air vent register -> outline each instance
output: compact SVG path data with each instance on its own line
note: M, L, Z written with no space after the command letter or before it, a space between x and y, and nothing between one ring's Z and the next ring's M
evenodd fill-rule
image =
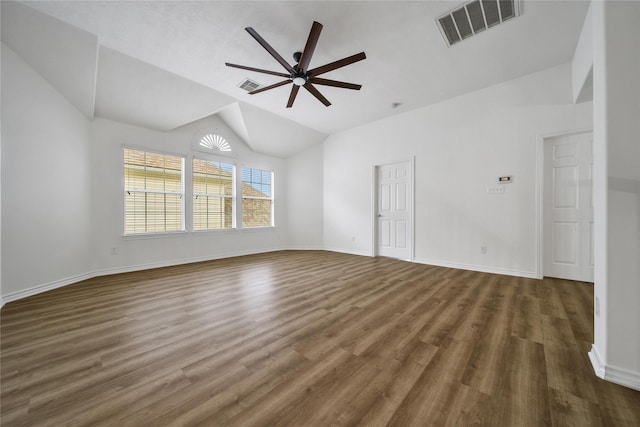
M520 6L518 0L473 0L451 11L437 19L438 26L448 46L450 46L520 15Z

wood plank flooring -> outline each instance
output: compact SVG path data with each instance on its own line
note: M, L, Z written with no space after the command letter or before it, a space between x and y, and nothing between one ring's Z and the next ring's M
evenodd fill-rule
M382 258L373 258L318 251L284 251L96 278L5 305L1 313L1 426L117 425L122 426L431 426L447 425L536 426L640 426L640 393L596 378L587 357L592 341L593 288L590 284L550 279L541 281L435 267Z

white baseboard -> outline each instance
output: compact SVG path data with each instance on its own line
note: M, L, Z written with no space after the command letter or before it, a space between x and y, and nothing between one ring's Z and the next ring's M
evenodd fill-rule
M497 267L491 267L469 264L430 259L414 259L413 262L424 264L457 269L468 270L487 273L520 277L538 279L536 272L525 271L501 268Z
M596 376L605 380L633 389L640 391L640 373L627 370L605 364L596 346L592 344L592 349L588 354Z
M307 246L291 246L286 249L283 250L303 251L326 251L328 250L323 247Z
M138 271L156 268L166 267L213 260L227 258L286 250L286 248L267 248L253 251L244 251L230 252L216 256L208 256L166 261L109 268L97 270L58 280L45 284L36 286L23 290L10 293L0 296L0 308L6 303L29 297L38 294L65 286L95 277Z
M588 355L595 372L596 376L604 379L604 365L602 359L596 346L592 344L592 348Z
M341 253L351 255L353 255L370 257L373 255L372 254L368 252L349 250L350 249L336 248L325 248L321 250L323 250L331 252Z
M500 268L482 266L460 263L431 259L423 259L415 258L412 260L408 260L408 261L422 264L473 271L496 274L528 278L538 279L536 272L524 271ZM340 248L323 248L322 250L353 255L372 257L372 254L367 252L356 251Z
M77 282L95 277L94 272L89 272L54 281L46 284L36 286L23 290L9 293L1 296L2 305L21 299L38 294L72 284Z
M6 303L34 295L94 277L158 268L219 259L285 250L323 250L361 256L372 257L371 253L340 248L293 247L288 248L278 247L255 250L231 252L213 256L206 256L183 259L108 268L96 270L83 274L37 286L24 290L0 296L0 308ZM536 273L532 272L514 270L481 266L430 259L415 259L411 262L430 265L489 273L531 278L537 278Z
M157 262L124 266L101 269L93 272L95 277L146 270L150 269L168 267L193 263L210 261L218 259L222 259L242 256L273 252L277 251L286 250L286 248L264 248L257 250L241 251L229 252L213 256L205 256L188 258L176 260L172 260Z

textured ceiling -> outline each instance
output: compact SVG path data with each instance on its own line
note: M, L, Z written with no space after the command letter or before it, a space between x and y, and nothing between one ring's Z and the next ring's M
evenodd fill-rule
M217 113L255 150L285 157L323 140L326 135L473 91L571 60L589 3L585 1L522 1L522 16L449 48L445 45L435 24L436 17L463 2L447 1L201 1L197 2L177 1L72 1L28 2L25 6L2 1L2 39L42 73L54 71L54 85L68 97L74 96L82 112L165 130ZM327 108L305 91L301 91L292 109L285 108L291 86L285 86L252 96L236 86L247 76L267 86L282 78L226 67L225 61L283 72L281 66L243 29L250 25L288 61L295 50L302 50L314 19L324 25L310 68L364 51L368 59L323 75L327 78L362 84L360 92L323 86L318 88L334 104ZM84 82L94 69L94 87ZM69 69L67 82L59 70ZM24 22L31 22L26 32ZM54 59L50 52L61 55Z

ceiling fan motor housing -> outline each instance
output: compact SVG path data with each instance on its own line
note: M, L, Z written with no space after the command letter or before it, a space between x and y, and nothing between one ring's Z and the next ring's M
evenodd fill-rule
M293 52L293 58L296 64L293 67L296 73L292 73L291 78L292 82L297 86L304 86L308 80L306 73L302 72L300 69L299 63L302 56L302 52Z

